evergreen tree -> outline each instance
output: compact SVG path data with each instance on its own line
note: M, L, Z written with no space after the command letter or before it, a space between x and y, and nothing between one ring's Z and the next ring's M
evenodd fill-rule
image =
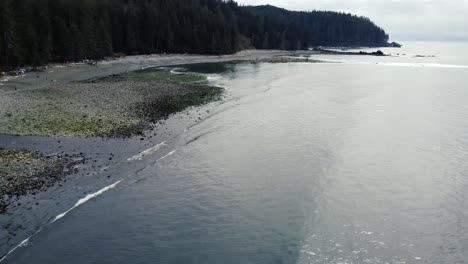
M14 55L14 35L13 26L11 22L12 20L11 12L10 7L10 0L0 1L0 65L4 71L3 67L10 65L16 65L17 61Z
M33 6L33 10L38 10L35 13L35 28L37 40L36 45L37 52L37 56L34 60L34 64L44 64L51 60L52 48L52 31L50 21L49 9L43 7L48 7L48 0L36 0L32 2Z
M64 20L58 16L53 19L53 37L54 47L53 51L54 57L56 61L70 61L74 59L74 47L72 37L68 28ZM76 30L74 33L77 34Z
M118 53L132 54L144 54L170 52L208 54L221 54L232 53L244 48L271 49L306 49L312 46L374 46L385 45L388 40L388 35L367 18L332 12L294 12L270 6L242 7L232 0L45 0L0 0L0 63L11 66L44 64L53 61L78 61L84 59L98 59Z

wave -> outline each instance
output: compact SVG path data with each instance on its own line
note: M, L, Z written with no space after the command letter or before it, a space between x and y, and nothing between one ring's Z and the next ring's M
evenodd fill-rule
M122 182L128 179L130 177L126 177L91 194L89 194L82 198L77 201L73 207L62 213L56 216L54 219L44 226L36 231L35 233L28 237L16 246L14 247L4 255L0 257L0 263L4 261L9 255L21 247L27 246L31 238L35 236L43 230L48 226L56 222L64 217L69 213L78 207L84 204L90 200L95 198L118 186ZM155 146L143 151L136 155L126 160L131 161L141 160L145 156L153 154L158 151L161 147L166 145L166 141L163 141ZM174 154L178 150L173 150L156 161L160 161ZM111 167L104 167L101 172L106 170Z
M58 215L50 222L46 226L50 225L54 223L65 216L70 212L81 205L98 196L114 188L124 180L119 180L113 184L109 185L94 193L90 194L83 198L78 200L74 206L68 210L63 213ZM33 237L42 231L45 227L43 227L35 232L35 233L24 240L5 254L5 255L0 258L0 262L3 262L6 258L9 255L19 248L22 247L27 246L31 238Z
M52 220L50 224L51 224L62 218L70 212L79 206L96 197L114 188L124 180L119 180L113 184L105 187L98 191L94 193L90 194L83 198L77 201L77 203L71 208L63 213L56 216L54 220Z
M19 244L13 248L0 258L0 262L3 262L6 258L6 257L12 253L17 249L21 247L27 246L29 242L30 238L42 230L43 229L40 229L33 235L29 237L24 240Z
M155 146L145 150L136 155L132 157L127 159L127 161L132 161L141 160L143 157L154 154L155 152L159 151L159 150L162 146L166 145L166 141L164 141L156 145Z
M156 66L143 66L142 65L141 70L152 69L152 68L156 68Z
M160 161L174 154L177 150L174 150L170 152L164 156L157 160Z
M180 67L178 68L174 68L170 70L170 73L179 75L184 74L188 73L187 72L185 68L180 68Z

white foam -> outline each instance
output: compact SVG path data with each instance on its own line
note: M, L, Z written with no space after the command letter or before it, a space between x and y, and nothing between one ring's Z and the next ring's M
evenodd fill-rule
M3 77L0 81L3 82L7 82L14 79L18 78L20 76L6 76L8 77Z
M142 70L153 68L157 67L155 66L142 66L141 69Z
M21 247L22 247L26 246L29 242L29 240L31 237L31 236L29 237L24 240L19 244L12 249L7 253L0 259L0 262L3 262L8 255L9 255L17 249Z
M311 251L303 250L303 252L313 256L317 255L316 254L316 253Z
M143 151L140 153L126 160L129 161L133 161L140 160L144 157L148 155L151 155L158 151L161 147L165 145L166 142L164 141L156 145L155 146Z
M157 160L160 161L172 155L177 151L175 150L174 150L170 152L169 153Z
M121 182L126 179L122 179L110 185L105 187L94 193L88 195L83 198L78 200L75 205L66 211L56 216L48 225L52 224L64 217L73 210L87 202L92 199L97 197L106 192L118 186ZM144 151L135 156L128 159L128 161L141 160L145 156L153 154L159 150L163 146L167 143L164 141L155 146ZM0 258L0 262L3 262L6 258L9 255L17 249L28 245L30 239L44 229L42 228L32 235L24 240L19 244L13 248L7 253L2 257ZM178 150L174 150L157 160L160 161L174 154ZM106 169L110 167L105 167L101 171Z
M56 216L49 224L49 225L64 217L65 216L70 212L79 206L96 197L114 188L124 180L119 180L113 184L103 188L102 189L79 200L77 202L73 207L63 213ZM35 233L24 240L19 244L13 248L0 259L0 262L3 262L6 258L9 255L17 249L28 245L30 239L37 234L43 230L43 228L39 229Z
M170 73L178 75L187 74L183 71L184 69L182 68L175 68L171 70L170 69Z
M208 75L207 76L207 80L211 83L213 83L218 81L222 79L222 76L219 74L210 74Z
M102 189L94 193L90 194L83 198L79 200L78 201L73 207L61 214L57 215L53 221L50 223L53 223L67 215L70 212L79 206L96 197L114 188L124 180L120 180L115 183L106 187L102 188Z

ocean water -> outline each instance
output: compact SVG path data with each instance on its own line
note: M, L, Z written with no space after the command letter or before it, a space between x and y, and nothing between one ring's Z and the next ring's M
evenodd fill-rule
M262 263L325 263L329 264L376 263L467 263L468 256L468 43L404 43L404 48L383 50L392 57L313 55L324 63L250 64L209 64L186 67L190 71L206 72L213 84L227 88L224 100L201 108L210 113L208 117L143 152L110 171L117 182L79 201L76 207L55 219L4 259L5 263Z

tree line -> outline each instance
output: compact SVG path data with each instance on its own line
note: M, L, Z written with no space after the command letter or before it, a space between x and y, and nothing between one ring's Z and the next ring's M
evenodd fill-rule
M58 62L77 61L85 59L99 59L121 53L131 55L161 53L229 54L246 48L269 49L305 49L316 45L331 46L384 46L388 40L386 33L367 18L332 12L294 12L269 6L249 7L239 6L235 1L211 0L0 0L0 65L16 66L27 65L41 65L50 62Z

